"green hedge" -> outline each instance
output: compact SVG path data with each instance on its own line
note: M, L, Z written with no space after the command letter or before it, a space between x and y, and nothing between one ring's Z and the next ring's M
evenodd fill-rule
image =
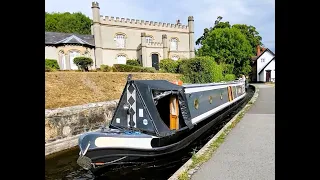
M160 61L160 71L170 73L177 73L182 74L182 80L186 83L207 83L225 81L231 81L236 79L235 75L229 72L233 70L233 66L226 64L217 64L213 58L208 56L197 57L190 59L186 59L175 61L171 59L164 59Z
M55 69L57 69L57 70L61 68L59 66L57 60L53 59L45 59L45 66L48 67Z
M170 59L163 59L162 61L161 59L159 66L160 64L160 69L162 72L173 73L179 73L179 66L181 61L177 61Z
M156 72L155 68L151 67L145 67L135 66L123 64L114 64L112 69L113 69L114 72L147 72L154 73Z
M57 60L53 59L45 59L45 71L47 72L56 71L54 70L59 70L60 68L58 64Z
M236 79L236 76L233 74L227 74L224 76L224 80L227 81L232 81Z
M93 60L91 58L87 57L77 57L73 59L74 64L76 64L79 69L83 71L89 71L89 66L90 68L93 64Z
M100 68L100 70L104 72L108 72L112 71L112 67L111 67L107 65L101 65Z
M212 57L197 57L190 59L182 60L180 65L179 70L182 75L182 80L187 83L205 83L218 82L223 80L223 71L222 67L217 64Z
M134 59L130 59L126 61L126 65L137 66L142 66L139 62L138 60Z

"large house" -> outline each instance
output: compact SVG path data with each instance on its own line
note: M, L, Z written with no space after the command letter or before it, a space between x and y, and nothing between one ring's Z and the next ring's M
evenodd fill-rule
M183 58L191 58L195 56L194 47L194 20L192 16L188 16L188 25L182 25L179 20L174 24L124 18L103 16L100 15L100 8L97 2L92 2L93 23L91 27L92 35L83 35L47 32L46 33L46 58L57 59L61 69L77 69L73 62L73 58L79 56L85 55L91 57L94 61L94 68L99 68L102 64L111 66L114 64L125 64L127 59L138 59L144 67L153 67L159 69L159 60L169 58L175 60Z
M252 74L251 81L256 82L275 82L275 55L270 49L266 48L262 48L262 53L260 49L261 49L259 45L257 48L257 56L252 57Z

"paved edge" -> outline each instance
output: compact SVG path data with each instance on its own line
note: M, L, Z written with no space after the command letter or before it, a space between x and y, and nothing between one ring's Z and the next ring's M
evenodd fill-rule
M76 135L71 137L65 138L49 143L45 144L45 156L47 156L62 151L76 147L78 144L78 138L82 135L80 134ZM101 129L98 129L94 130L89 132L96 132L100 130Z
M254 86L255 90L255 92L253 96L250 100L231 120L208 142L194 155L198 157L200 156L204 154L205 154L208 149L208 147L216 141L222 133L225 133L230 126L231 128L232 123L237 119L240 114L244 113L251 107L258 97L259 95L259 88L255 85L251 85L249 86ZM193 162L191 157L187 162L176 171L168 180L178 180L180 175L181 175L184 173L190 174L188 173L191 169L188 168L192 165ZM193 168L193 170L191 174L190 172L191 175L196 172Z

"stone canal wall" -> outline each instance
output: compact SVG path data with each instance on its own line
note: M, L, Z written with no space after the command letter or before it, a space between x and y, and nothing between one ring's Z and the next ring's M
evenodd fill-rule
M69 107L54 109L45 109L45 155L47 155L70 148L77 146L78 138L82 133L91 131L95 131L104 125L104 127L108 125L111 119L117 105L118 100L112 100L114 101L101 102Z

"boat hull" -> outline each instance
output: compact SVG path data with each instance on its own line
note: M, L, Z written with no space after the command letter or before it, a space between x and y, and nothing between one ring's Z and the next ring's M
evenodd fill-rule
M198 124L192 129L188 129L182 130L172 136L160 138L156 138L152 140L152 144L165 144L160 147L156 147L149 149L127 148L101 148L91 149L86 152L85 156L88 157L93 165L88 168L94 175L99 175L111 169L116 168L120 166L134 166L142 164L154 163L154 161L164 159L177 153L178 153L184 149L199 138L203 134L211 128L222 119L228 115L238 107L242 105L245 101L245 97L236 102L226 107L222 110L202 121Z

